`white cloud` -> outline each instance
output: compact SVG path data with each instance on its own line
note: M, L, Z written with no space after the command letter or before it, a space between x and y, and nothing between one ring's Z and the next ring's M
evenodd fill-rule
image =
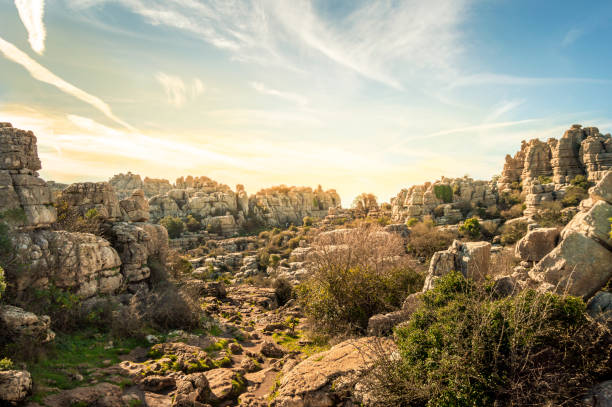
M494 107L493 111L485 118L484 122L487 123L492 122L496 120L500 117L523 104L526 101L523 99L517 100L504 101Z
M251 82L250 84L254 89L260 93L273 96L293 102L299 105L304 105L308 104L308 99L301 95L294 93L281 91L267 87L266 85L260 82Z
M91 105L113 121L129 129L133 129L130 125L120 119L112 113L110 106L100 99L78 88L59 77L31 58L12 44L0 37L0 52L8 59L24 67L30 74L34 78L40 81L54 86L63 92Z
M555 85L573 83L598 84L612 84L612 80L606 79L601 79L574 77L525 77L509 75L488 73L463 76L457 78L450 83L448 87L450 89L463 87L491 85L513 86L520 85L532 86Z
M15 0L15 4L17 8L19 16L25 27L28 33L28 40L32 49L39 54L43 53L45 49L45 45L46 31L43 23L44 7L44 0Z
M426 74L444 78L454 73L457 57L461 52L459 25L464 20L467 7L472 0L413 0L368 2L332 24L316 12L312 0L288 1L254 0L213 0L203 3L193 0L116 0L127 8L142 17L151 24L174 28L196 36L218 48L226 50L236 59L268 65L274 64L298 71L316 69L321 60L333 61L337 65L361 76L401 90L408 75ZM70 0L73 7L89 7L93 3L80 0ZM304 53L318 58L310 59L304 67Z
M179 76L171 75L162 72L158 72L155 76L156 80L162 85L167 97L168 103L180 108L186 103L188 99L193 100L203 93L205 89L203 82L199 78L194 79L193 83L190 88L185 83Z
M583 30L575 28L572 28L567 32L562 41L562 45L564 46L568 46L572 44L578 40L579 38L583 36L584 32Z

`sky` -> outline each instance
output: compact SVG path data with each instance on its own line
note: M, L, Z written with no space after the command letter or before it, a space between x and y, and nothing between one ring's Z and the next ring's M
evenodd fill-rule
M125 171L172 180L183 175L205 175L227 185L244 184L249 193L277 184L335 188L346 206L361 192L372 192L384 202L406 187L447 176L486 179L501 172L505 155L517 151L523 139L558 137L574 123L598 127L603 134L612 129L612 1L517 0L55 0L0 0L0 120L36 132L43 178L60 182L102 181Z

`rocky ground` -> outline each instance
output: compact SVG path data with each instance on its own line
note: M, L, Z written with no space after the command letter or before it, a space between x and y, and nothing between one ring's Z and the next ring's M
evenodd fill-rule
M218 406L269 406L331 405L354 397L347 390L366 365L374 338L364 338L342 342L332 347L324 340L310 337L305 333L300 310L293 300L280 306L274 289L241 285L230 287L226 294L222 285L192 281L205 296L216 290L215 296L201 297L202 305L209 319L207 331L186 332L179 330L160 335L149 335L146 343L133 347L137 342L116 344L111 341L105 343L102 337L76 344L90 350L96 346L103 346L104 350L94 356L85 351L82 360L77 363L56 360L39 371L36 366L31 370L36 380L44 377L44 383L37 382L29 407L42 406L175 406L209 405ZM75 387L67 390L61 390L55 386Z

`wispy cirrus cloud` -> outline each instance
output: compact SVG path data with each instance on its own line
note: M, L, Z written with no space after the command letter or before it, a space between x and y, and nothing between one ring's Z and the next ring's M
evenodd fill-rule
M181 77L167 74L163 72L158 72L155 76L156 80L161 84L166 94L168 103L178 107L183 106L189 99L193 100L205 91L204 83L198 78L194 79L191 86L186 85Z
M562 41L562 45L564 46L568 46L574 43L581 37L584 35L584 31L582 29L576 28L572 28L567 32Z
M76 98L92 106L104 114L108 118L126 128L134 130L130 125L114 115L109 105L97 97L86 92L62 79L34 60L14 45L0 37L0 52L8 59L15 63L20 65L28 71L33 78L56 87L59 90Z
M308 98L298 94L290 92L281 91L271 88L260 82L250 82L251 87L260 93L277 97L286 100L293 102L299 105L305 105L309 103Z
M594 84L599 84L612 85L612 80L608 79L604 79L581 77L527 77L501 74L487 73L461 76L454 79L448 86L449 89L473 86L498 85L507 86L523 85L530 86L558 85L571 83Z
M173 28L195 36L230 53L234 59L267 65L274 64L298 71L316 69L319 60L326 60L366 78L400 90L408 76L426 72L442 78L453 72L457 56L461 53L461 35L458 26L465 20L466 10L473 0L433 0L426 2L415 0L366 2L362 7L351 7L339 21L330 21L317 11L314 1L306 0L288 2L263 0L211 0L204 3L193 0L115 0L151 24ZM110 0L89 1L69 0L74 7L84 8ZM308 63L304 66L303 53L309 54Z
M20 18L24 25L28 33L28 40L32 49L39 54L43 53L45 49L46 30L43 22L44 8L45 3L44 0L15 0L15 4Z

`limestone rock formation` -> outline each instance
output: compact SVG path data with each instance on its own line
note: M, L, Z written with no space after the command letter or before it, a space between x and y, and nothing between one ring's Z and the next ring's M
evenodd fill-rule
M435 217L439 224L451 224L456 223L463 218L461 211L455 207L462 204L477 205L485 207L493 205L497 202L496 182L476 181L468 177L451 179L443 177L442 179L433 183L427 183L423 185L417 185L403 190L391 200L392 210L392 220L396 222L404 222L411 218L421 218L427 215ZM442 208L442 213L438 213L438 208Z
M86 216L89 210L96 210L97 214L106 220L113 221L121 220L121 209L116 195L112 186L107 182L99 182L97 183L89 182L83 183L75 183L63 190L59 198L60 202L65 202L69 208L76 211L81 216Z
M491 244L487 242L462 242L455 240L447 250L435 252L431 260L429 270L424 284L423 291L432 289L436 280L452 271L460 271L467 278L473 279L477 281L483 280L489 271Z
M160 266L164 266L168 248L168 236L167 231L163 226L147 223L135 223L119 222L112 225L110 232L111 236L110 240L117 251L121 262L121 273L133 290L137 289L143 282L149 278L151 272L149 267L150 261L156 261Z
M609 235L610 225L609 219L612 215L612 198L608 201L599 198L611 196L609 187L612 183L612 171L608 171L593 190L598 192L591 195L592 204L584 206L582 212L578 213L562 231L560 244L538 262L529 272L529 276L534 280L540 283L540 289L558 292L568 292L569 294L589 298L605 285L612 276L612 240Z
M6 371L0 371L0 402L6 403L8 405L15 405L24 401L31 392L32 388L32 379L30 373L26 371L12 370L8 370Z
M18 293L31 287L38 288L45 288L52 282L59 288L73 291L84 298L90 297L98 294L113 294L119 289L122 283L120 272L121 261L116 251L109 242L100 237L85 233L75 233L63 231L54 231L41 230L32 232L17 234L15 238L16 246L24 257L24 263L31 265L29 273L18 273L14 278L13 284Z
M11 210L22 211L24 216L17 216L15 222L28 227L40 227L47 226L56 221L56 215L51 192L46 186L45 182L38 177L37 171L41 169L41 164L37 154L36 139L33 133L13 128L9 123L0 123L0 207L1 211Z
M145 199L144 191L140 189L136 189L130 198L123 199L119 202L122 218L127 221L134 222L145 222L149 220L149 204L147 199Z
M369 368L373 358L373 344L376 339L369 337L353 340L349 340L336 345L329 350L312 356L298 364L281 378L276 397L272 405L276 407L298 407L331 406L335 405L340 395L354 387L356 380ZM354 405L359 405L357 400Z
M50 318L47 316L39 316L15 306L7 305L2 305L0 308L0 325L3 337L13 341L25 338L33 343L44 343L52 341L55 337L55 333L50 328Z
M157 179L145 177L143 181L140 175L129 172L125 174L118 174L112 177L109 182L113 187L120 199L129 198L135 190L143 190L145 197L150 198L156 195L165 194L173 188L169 181L164 179Z
M515 249L516 257L520 258L525 261L530 261L537 262L554 249L557 244L559 234L559 230L556 228L539 228L529 232L521 239L517 243Z

